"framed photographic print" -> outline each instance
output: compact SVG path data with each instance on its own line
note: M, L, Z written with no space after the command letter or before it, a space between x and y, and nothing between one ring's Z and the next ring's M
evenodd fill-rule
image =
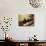
M18 25L21 26L34 26L34 14L25 14L23 15L19 14L18 17Z

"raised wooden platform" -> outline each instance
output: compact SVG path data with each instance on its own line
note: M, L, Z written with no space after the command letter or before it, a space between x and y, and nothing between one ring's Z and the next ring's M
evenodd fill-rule
M28 46L41 46L39 45L43 46L46 46L46 40L43 40L35 41L23 40L12 40L14 41L7 39L5 40L0 40L0 46L21 46L19 45Z

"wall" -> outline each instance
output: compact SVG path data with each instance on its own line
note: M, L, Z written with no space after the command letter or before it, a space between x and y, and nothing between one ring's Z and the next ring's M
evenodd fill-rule
M44 34L45 35L44 33L46 32L44 31L45 27L44 29L45 21L44 22L45 18L46 12L45 14L46 10L46 7L43 3L43 7L37 8L32 8L30 5L28 0L0 0L0 16L3 16L1 17L5 16L8 17L6 16L14 18L13 19L12 25L10 31L7 32L12 36L10 37L14 37L14 40L16 38L18 40L26 40L30 38L28 37L32 37L35 33L37 35L37 39L42 40L46 39L45 38ZM35 15L35 25L30 27L19 27L17 23L18 23L18 14L30 14L30 13ZM2 35L2 32L4 35L3 31L0 31L0 35ZM0 39L4 39L4 37L0 36Z

